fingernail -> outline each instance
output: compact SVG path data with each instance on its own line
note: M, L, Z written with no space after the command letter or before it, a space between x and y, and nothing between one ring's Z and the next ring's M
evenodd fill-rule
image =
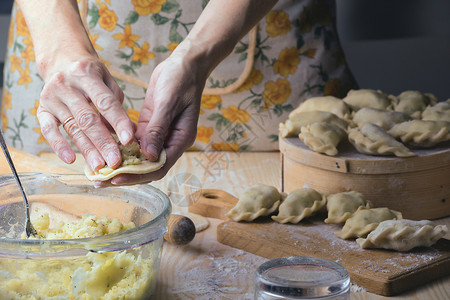
M108 154L107 158L108 164L109 166L113 166L121 162L121 157L115 153L113 152L112 152Z
M148 144L146 148L148 154L155 160L157 160L158 156L158 153L156 147L152 144Z
M102 185L102 183L98 181L95 181L94 184L94 188L100 188Z
M120 136L122 143L122 144L126 144L130 141L132 136L131 135L128 131L124 130L123 130L120 135Z
M69 163L73 162L72 161L72 154L68 151L64 151L62 154L62 158L64 162Z
M94 172L95 171L101 167L103 166L103 162L102 160L98 158L94 158L91 162L91 168Z

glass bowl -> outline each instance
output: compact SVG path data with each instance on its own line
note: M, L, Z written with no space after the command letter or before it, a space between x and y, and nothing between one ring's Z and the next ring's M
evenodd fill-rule
M79 219L86 214L92 214L98 217L118 218L122 223L133 222L137 227L116 233L90 238L50 240L22 239L25 217L23 200L13 176L0 176L0 296L12 299L47 299L53 297L57 299L147 299L154 292L162 249L163 237L167 230L168 219L171 211L171 205L167 196L159 190L148 185L125 187L110 187L102 189L94 189L92 182L87 181L84 175L65 175L34 173L22 173L20 178L31 207L32 220L45 213L49 215L50 225Z

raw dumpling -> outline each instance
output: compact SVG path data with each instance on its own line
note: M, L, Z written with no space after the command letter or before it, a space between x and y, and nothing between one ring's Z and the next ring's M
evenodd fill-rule
M425 94L418 91L403 91L397 98L398 103L394 107L395 111L403 112L409 115L414 118L420 118L421 114L429 104L434 105L437 101L436 97L431 94Z
M366 237L371 231L375 230L379 223L386 220L397 220L402 219L401 213L396 211L391 210L385 207L380 208L359 208L345 223L341 231L334 234L344 239L354 238L361 237Z
M386 130L390 129L396 124L411 120L410 116L404 113L390 110L385 110L367 107L362 108L355 113L353 117L353 122L357 124L360 128L366 123L371 123L379 126Z
M324 220L326 224L327 223L343 223L349 218L361 207L370 208L370 204L365 200L363 195L359 192L353 191L348 192L344 192L333 194L327 196L327 202L328 218Z
M279 212L277 216L272 216L272 219L280 223L285 223L289 222L294 224L299 222L306 217L310 216L315 212L319 210L326 205L326 196L310 188L303 188L295 190L289 194L279 207Z
M129 145L118 145L121 152L122 162L118 168L114 169L108 166L106 166L95 172L91 170L87 165L84 169L87 178L92 181L96 180L101 181L105 181L110 179L119 174L144 174L156 171L162 167L166 160L166 153L164 149L161 152L158 160L154 162L147 160L140 150L140 145L136 142L134 142Z
M332 96L326 96L322 97L315 97L308 99L300 104L297 108L290 113L290 117L300 112L323 111L333 113L339 117L344 118L350 114L351 110L349 106L344 102L340 99Z
M299 137L303 142L304 144L314 151L321 153L324 153L328 155L337 155L338 153L337 146L341 140L347 136L346 131L339 127L329 123L325 122L318 122L302 127Z
M275 187L262 184L257 184L245 191L241 194L237 203L226 215L226 216L235 221L252 221L261 216L265 216L269 215L278 209L278 207L284 197Z
M376 229L369 234L366 239L362 238L359 238L355 241L363 248L378 248L391 249L399 251L407 251L417 247L428 247L436 243L441 238L445 236L448 231L447 226L443 225L435 225L431 222L426 220L418 221L404 219L402 220L389 220L381 222Z
M348 129L347 128L348 124L345 120L341 119L332 113L321 111L313 111L309 112L300 112L290 116L288 120L284 123L280 123L279 128L281 137L297 137L301 131L301 127L317 122L326 122L340 127L344 130Z
M422 114L422 120L444 121L450 122L450 101L446 102L441 102L433 106L430 106L425 109Z
M391 106L391 101L389 97L385 94L383 92L369 89L362 89L358 90L350 90L347 95L343 100L345 102L350 105L352 109L356 111L364 107L369 107L379 109L386 109Z
M373 155L391 155L393 154L399 157L410 157L416 155L408 149L408 148L388 134L385 130L378 126L370 123L366 123L360 128L353 128L349 130L348 137L349 141L354 145L358 152Z
M397 124L388 131L388 134L396 138L401 139L403 143L406 143L413 146L422 147L430 147L442 142L450 140L450 122L441 121L413 120Z

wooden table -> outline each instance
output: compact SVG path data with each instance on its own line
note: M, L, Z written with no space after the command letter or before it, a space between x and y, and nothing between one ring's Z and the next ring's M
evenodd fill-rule
M155 299L253 299L255 269L267 259L217 243L216 228L221 220L209 218L210 227L197 235L189 245L177 247L164 243L160 274ZM236 196L250 186L257 183L263 183L280 187L280 168L279 153L241 153L219 152L189 152L184 154L164 179L152 184L168 194L174 205L174 211L187 211L187 204L183 196L201 189L215 188L224 190ZM55 172L82 172L83 160L80 156L74 165L65 165L52 154L43 154L40 158L12 149L12 156L20 172L38 171ZM397 299L450 299L450 277L446 277L399 296L391 297ZM384 297L363 291L358 287L352 286L351 299L386 299ZM4 158L0 157L0 173L11 173ZM436 220L436 223L450 225L450 217ZM450 233L445 237L450 240Z

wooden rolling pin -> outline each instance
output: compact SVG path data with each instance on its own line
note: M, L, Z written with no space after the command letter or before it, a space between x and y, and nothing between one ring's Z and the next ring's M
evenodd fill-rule
M164 235L164 239L170 243L178 246L187 244L194 239L196 232L195 226L191 219L185 216L175 214L171 214L168 223L168 232Z

